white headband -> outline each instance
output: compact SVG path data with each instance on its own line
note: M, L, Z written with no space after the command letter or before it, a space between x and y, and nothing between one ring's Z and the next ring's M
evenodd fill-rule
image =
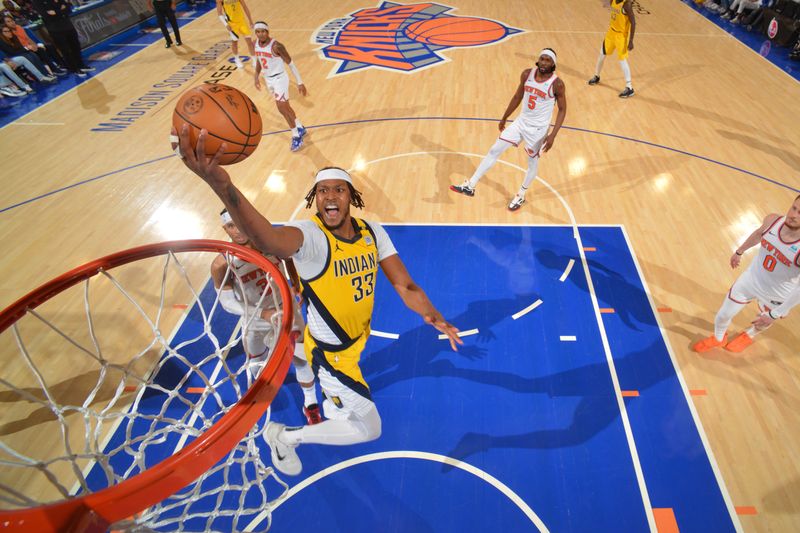
M546 49L545 49L541 51L539 55L542 56L546 56L550 57L553 61L555 66L556 63L557 65L557 61L555 53L550 50Z
M253 29L256 30L262 29L263 30L269 30L269 28L267 24L263 22L258 22L254 24Z
M335 168L330 168L319 171L316 175L315 180L315 184L321 181L326 180L337 179L346 181L352 185L352 180L349 174L341 169Z
M229 223L233 222L232 218L229 212L227 211L223 211L220 216L221 220L223 226Z

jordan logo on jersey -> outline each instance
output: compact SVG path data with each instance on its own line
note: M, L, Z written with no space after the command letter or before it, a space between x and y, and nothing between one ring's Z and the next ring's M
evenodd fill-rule
M482 46L496 43L523 31L489 19L447 14L453 7L432 3L402 4L383 0L374 8L361 9L341 18L333 19L322 26L312 35L312 43L320 45L320 53L323 58L337 62L330 76L357 71L368 67L393 70L405 73L415 72L449 60L440 53L450 48Z

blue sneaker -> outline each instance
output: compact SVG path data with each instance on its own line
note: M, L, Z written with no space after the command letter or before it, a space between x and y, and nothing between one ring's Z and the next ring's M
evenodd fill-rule
M301 139L302 138L306 135L307 131L305 127L299 127L298 130L298 135Z
M295 152L299 150L303 145L303 138L300 136L296 137L292 137L291 147L291 151Z

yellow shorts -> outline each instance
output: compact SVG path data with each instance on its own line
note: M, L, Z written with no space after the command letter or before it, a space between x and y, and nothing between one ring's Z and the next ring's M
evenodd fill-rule
M229 20L228 23L231 29L230 34L232 40L237 40L242 37L251 37L251 29L247 23L243 20L239 21L233 20Z
M604 55L609 55L616 50L618 59L623 60L627 59L629 51L628 48L628 35L623 33L617 32L610 29L606 34L603 43L603 51Z
M338 409L363 415L374 406L369 388L364 378L359 365L360 358L369 336L369 332L365 332L350 346L342 350L336 350L331 347L322 348L319 344L310 334L306 327L304 338L304 347L308 361L311 365L323 391Z

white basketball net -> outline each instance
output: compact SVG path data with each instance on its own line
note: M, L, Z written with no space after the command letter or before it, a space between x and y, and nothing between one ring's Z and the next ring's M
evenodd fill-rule
M240 323L222 309L212 287L205 286L214 252L170 252L165 255L137 261L97 275L61 293L30 312L2 334L0 393L0 509L9 510L33 507L93 492L117 484L159 463L207 431L245 394L265 362L253 363L240 349L241 338L256 317L244 315ZM178 493L111 528L135 531L236 531L245 529L259 512L267 515L255 529L266 530L270 527L272 505L283 497L289 488L260 457L268 451L261 436L270 410L222 461ZM272 291L244 308L283 307L279 291ZM281 313L275 313L275 332L280 330ZM164 330L180 334L180 338L164 337ZM274 337L267 356L274 351Z

